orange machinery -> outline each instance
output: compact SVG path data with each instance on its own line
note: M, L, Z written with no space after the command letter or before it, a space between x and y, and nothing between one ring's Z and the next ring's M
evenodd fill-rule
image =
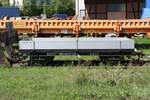
M11 22L13 25L13 29L17 32L18 36L22 36L47 37L61 35L59 36L70 35L73 37L87 36L100 37L110 33L115 33L117 37L118 36L125 36L123 35L133 36L137 34L141 34L146 35L150 37L150 19L133 19L131 20L0 20L0 30L1 32L6 31L6 24L7 22Z

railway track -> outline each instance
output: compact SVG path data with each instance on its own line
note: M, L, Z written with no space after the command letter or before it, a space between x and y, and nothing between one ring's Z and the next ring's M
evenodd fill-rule
M141 60L125 60L124 62L116 61L118 62L114 61L113 61L105 63L100 60L58 60L50 61L49 63L42 65L44 64L37 63L31 64L30 61L20 62L15 63L14 65L25 66L31 67L34 66L38 66L42 67L42 66L44 67L49 66L58 67L62 66L60 67L71 66L75 67L82 66L141 66L148 65L146 66L150 65L150 59L143 59Z

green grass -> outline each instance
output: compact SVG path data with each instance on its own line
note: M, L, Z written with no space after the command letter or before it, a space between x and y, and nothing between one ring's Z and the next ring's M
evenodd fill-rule
M150 44L150 38L135 38L135 43L138 44Z
M150 54L150 38L145 38L147 37L143 38L135 38L135 40L136 48L141 51L143 51L144 54Z
M78 68L76 67L71 67L67 66L69 67L49 67L15 68L0 68L0 100L149 100L150 98L150 67L148 66L138 67L131 67L128 69L122 69L124 68L119 66L115 67L106 67L108 66L102 67L98 66L93 68L85 67ZM59 60L77 60L78 58L79 57L71 56L58 56L54 59ZM150 44L150 40L148 39L136 39L136 44ZM91 57L88 56L80 57L80 59L90 60L99 58L96 56ZM146 54L150 54L150 50L148 49L142 49Z
M141 49L141 52L142 50L144 54L148 54L149 55L150 54L150 50L148 49Z
M96 60L100 58L97 56L67 56L61 55L59 56L55 56L55 59L53 60L59 60L57 61L61 60L65 60L63 61L70 60L68 61L73 60Z
M0 68L0 100L142 100L146 100L150 99L150 67L132 67L128 69L124 69L119 66L115 68L111 67L97 67L90 69L89 69L85 67L80 68L72 67L60 67L54 68L50 67L40 68L39 67L33 68L35 67L29 68Z

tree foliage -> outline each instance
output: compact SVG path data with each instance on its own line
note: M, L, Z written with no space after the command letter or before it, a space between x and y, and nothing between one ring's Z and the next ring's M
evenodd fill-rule
M41 14L42 10L42 7L41 6L37 6L36 4L36 0L26 0L24 3L22 14L26 16L36 16L40 14Z
M0 0L0 7L9 7L9 0Z
M74 3L75 5L74 0L53 0L52 2L51 9L52 11L50 12L55 13L64 13L70 15L74 15Z
M2 7L3 6L1 2L0 3L0 7Z
M23 15L34 16L39 15L43 13L44 14L52 15L56 13L66 14L70 15L74 15L74 0L52 0L50 5L45 3L42 5L38 5L36 4L36 0L25 0L24 4L23 11L22 10Z

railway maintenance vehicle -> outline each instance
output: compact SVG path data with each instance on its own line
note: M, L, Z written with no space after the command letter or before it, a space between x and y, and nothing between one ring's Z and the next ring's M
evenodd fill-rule
M99 56L99 62L105 64L109 63L116 64L124 64L129 61L136 63L143 64L143 58L144 54L140 52L136 51L135 43L132 37L139 36L145 36L150 37L150 21L148 12L150 8L150 2L146 1L147 4L143 11L142 19L97 19L91 20L93 19L87 19L83 17L82 18L78 16L77 19L65 20L48 19L44 20L39 19L33 20L35 19L21 20L10 20L6 18L5 20L0 20L0 40L1 54L5 61L6 62L11 65L15 63L24 62L28 63L28 65L49 65L53 60L56 55L78 55L76 56L85 55L95 55Z

